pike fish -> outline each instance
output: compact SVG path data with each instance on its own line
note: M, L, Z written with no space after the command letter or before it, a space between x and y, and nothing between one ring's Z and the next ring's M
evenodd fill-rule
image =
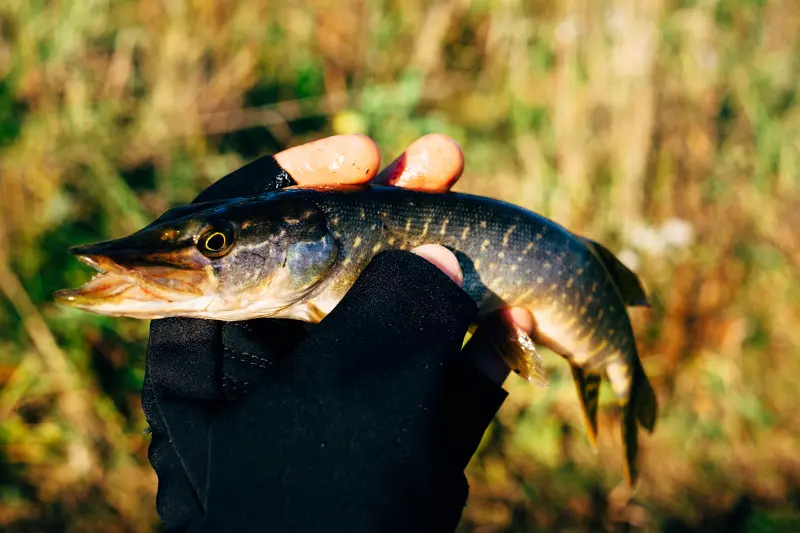
M499 328L496 346L513 368L527 378L544 380L533 343L548 347L569 361L591 444L596 445L598 396L601 377L607 375L620 408L626 480L632 485L637 478L638 424L652 432L658 404L639 357L626 307L650 305L638 278L602 245L573 233L544 217L511 204L461 193L425 193L393 187L367 186L331 189L294 187L258 196L187 205L171 209L142 230L124 238L74 247L70 252L100 272L81 288L56 291L56 301L94 313L148 319L176 316L229 320L269 317L319 322L335 307L376 253L390 248L408 249L425 244L441 244L455 252L464 271L464 289L479 305L478 327ZM528 308L536 324L530 337L514 326L496 319L501 309L510 306Z

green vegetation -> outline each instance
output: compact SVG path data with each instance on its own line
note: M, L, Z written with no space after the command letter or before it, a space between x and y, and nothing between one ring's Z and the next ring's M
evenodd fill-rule
M155 475L147 468L145 424L138 404L147 334L146 322L105 318L53 306L51 290L82 283L89 272L64 252L69 245L123 235L255 156L337 132L364 131L380 142L387 162L422 133L446 132L462 143L468 166L458 189L514 201L607 244L638 270L653 296L653 309L631 311L644 362L662 404L657 432L643 441L642 482L632 499L623 491L618 420L609 390L602 391L599 454L591 453L566 364L554 354L544 354L553 384L542 390L510 378L511 394L469 470L471 494L461 531L800 531L800 411L796 410L800 355L800 4L793 0L542 0L276 2L116 0L4 0L0 5L0 529L7 531L149 531L155 526Z

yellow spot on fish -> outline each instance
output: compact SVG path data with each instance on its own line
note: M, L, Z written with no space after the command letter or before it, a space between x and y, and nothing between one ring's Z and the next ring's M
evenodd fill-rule
M518 268L518 265L514 264L512 265L511 266L511 270L512 272L516 272Z
M514 231L516 229L516 225L511 225L504 235L503 242L503 246L507 246L511 235Z
M377 244L373 246L372 251L374 253L378 251L382 248L382 243L377 243Z
M543 277L540 276L536 278L536 283L539 284L543 283Z
M581 276L583 274L584 270L584 268L579 268L576 273L578 275L576 276Z
M344 265L348 265L351 261L352 260L348 257L347 259L346 257L342 264Z
M396 239L393 237L389 237L387 241L389 245L393 245L394 244Z
M540 240L544 237L543 236L541 233L537 233L535 237L537 241L538 240Z
M574 285L574 278L569 278L566 283L566 288L569 289Z
M468 225L466 225L463 230L461 236L461 240L462 240L466 239L467 235L468 235L470 230L470 226Z
M497 263L493 262L491 262L489 266L490 269L495 269L497 267Z
M410 232L412 224L412 220L410 217L406 219L405 230L406 232Z
M566 329L571 327L576 323L577 319L575 316L571 316L571 318L567 321L563 323L562 328Z
M481 251L486 251L488 248L490 244L490 241L488 240L484 240L482 243L481 247Z
M353 242L353 243L352 247L355 248L359 247L362 241L361 237L360 236L356 236Z
M607 346L607 342L604 338L599 344L591 353L588 357L593 357L601 352Z
M500 253L499 251L498 257L501 259L505 258L505 253L501 251Z
M480 223L480 227L482 228L486 228L487 226L487 222L484 220L483 219Z
M598 320L602 318L604 314L604 310L602 309L600 309L597 316Z
M532 242L529 242L525 249L523 251L523 256L528 254L528 252L532 250L534 247L534 242L530 241Z
M475 268L476 269L480 268L481 263L480 259L475 259L477 260L474 260L473 264Z
M426 236L429 229L429 226L431 221L429 218L425 223L423 229L423 231L420 237L422 238Z
M547 270L551 269L552 266L550 262L544 262L543 264L543 268L547 269Z
M440 235L443 236L446 234L446 229L449 222L449 220L447 217L443 222L442 226L439 232Z
M609 335L613 335L615 332L615 330L614 329L610 329L608 333Z
M334 225L339 223L340 219L338 216L336 217L334 217L331 221ZM242 227L245 227L243 224Z
M365 220L366 216L366 213L364 208L361 208L360 211L360 218L361 220Z

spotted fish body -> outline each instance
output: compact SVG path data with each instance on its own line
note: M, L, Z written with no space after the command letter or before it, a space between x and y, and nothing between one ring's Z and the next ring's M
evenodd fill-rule
M157 232L163 241L167 231L190 234L198 219L223 220L237 228L238 240L223 257L202 262L202 268L238 280L271 276L267 270L284 269L282 305L259 309L246 302L227 311L215 310L213 301L194 311L137 313L121 311L105 313L148 318L179 315L233 320L266 316L318 321L334 308L375 254L388 249L410 249L423 244L441 244L455 252L464 272L464 290L478 303L480 315L487 316L502 308L511 306L528 308L535 321L532 341L550 348L570 362L592 444L595 440L597 403L601 375L607 374L622 411L622 428L627 480L632 483L636 480L637 422L652 431L656 416L656 401L640 362L626 306L648 304L637 278L600 244L578 236L542 216L507 203L459 193L434 194L389 187L362 187L349 189L314 189L292 188L253 198L216 202L204 211L202 205L166 216L128 239L137 243ZM75 252L87 257L114 256L108 250L136 248L133 244L118 245L113 242L80 248ZM280 255L276 248L262 249L261 243L269 241L304 244L293 253L285 250L280 268L265 258ZM248 290L239 281L232 292ZM250 302L263 300L263 294L245 299ZM157 246L149 241L138 248ZM83 308L102 313L88 304ZM205 237L193 237L195 245ZM188 262L185 253L180 264Z

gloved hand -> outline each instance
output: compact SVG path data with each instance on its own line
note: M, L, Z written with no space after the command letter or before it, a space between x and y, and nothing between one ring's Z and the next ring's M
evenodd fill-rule
M458 286L458 275L445 255L422 253L441 265L444 272L428 261L408 252L390 251L376 257L336 309L317 326L282 320L231 322L176 318L152 321L142 405L152 433L149 458L159 478L157 509L169 531L452 531L456 526L468 493L463 471L506 393L499 385L509 370L481 356L490 351L479 331L462 351L460 346L477 307ZM350 183L371 180L378 170L377 150L368 138L349 136L331 138L257 160L210 186L196 201L257 194L293 184ZM421 139L376 178L383 183L430 189L447 189L462 171L461 153L452 141L438 136Z

